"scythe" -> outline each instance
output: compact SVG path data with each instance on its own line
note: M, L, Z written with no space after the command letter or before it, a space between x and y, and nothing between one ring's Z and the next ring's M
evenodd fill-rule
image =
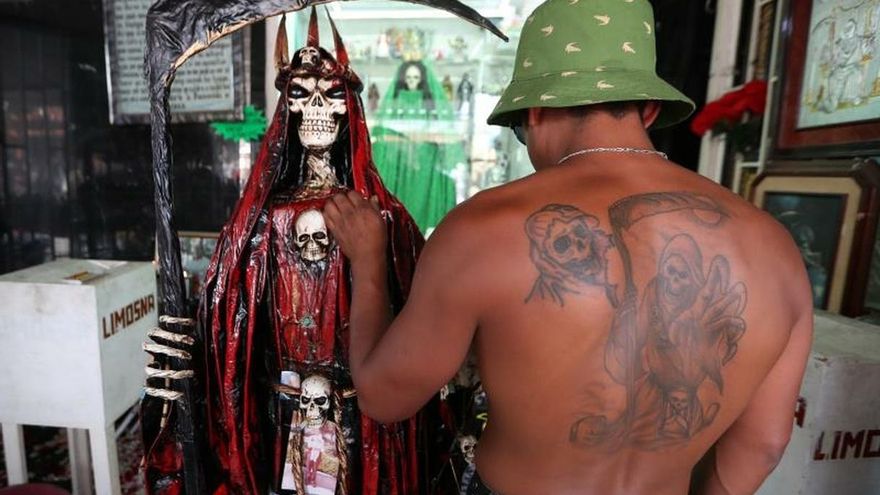
M190 361L195 357L194 347L199 341L193 320L187 317L184 303L183 278L179 240L175 226L171 182L172 155L171 150L169 94L176 72L186 61L218 40L248 25L276 15L330 2L326 0L157 0L148 11L146 25L146 50L145 69L150 96L151 135L159 265L159 279L164 315L160 317L160 327L149 334L154 343L145 343L144 348L154 359L147 369L146 393L140 409L144 420L145 459L149 459L161 436L174 434L183 456L183 489L189 495L208 493L200 451L206 443L201 438L201 409L204 405L203 391L197 388ZM493 24L474 10L456 0L400 0L447 11L493 33L506 41L507 37Z

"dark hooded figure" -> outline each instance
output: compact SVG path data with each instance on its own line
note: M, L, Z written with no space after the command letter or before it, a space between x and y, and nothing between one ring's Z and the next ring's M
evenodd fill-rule
M346 261L328 233L321 213L328 197L350 188L376 197L387 221L393 305L401 308L423 240L409 214L383 186L371 160L370 147L361 99L362 82L350 69L346 52L334 27L337 59L318 45L317 19L313 10L307 46L299 49L288 63L282 22L276 57L276 86L282 93L249 180L234 213L222 231L206 277L197 320L204 339L208 453L205 481L213 493L258 494L419 494L416 419L383 426L360 414L348 367L348 338L350 282ZM148 467L169 473L180 467L160 445L147 459ZM172 494L175 476L154 476L152 490Z
M745 290L742 284L730 285L730 269L725 259L718 257L712 259L708 272L704 272L702 254L697 244L689 235L681 234L671 238L660 255L657 274L646 286L640 312L639 332L636 347L642 349L642 359L635 376L637 393L630 441L646 447L656 448L678 440L690 438L711 422L720 406L702 393L707 379L720 391L723 387L720 369L732 356L745 325L741 315L745 302Z

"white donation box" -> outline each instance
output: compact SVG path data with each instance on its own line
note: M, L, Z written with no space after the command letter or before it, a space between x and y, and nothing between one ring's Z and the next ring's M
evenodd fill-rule
M793 434L783 459L758 492L759 495L857 495L880 494L880 327L817 311L813 346L795 413Z
M119 493L119 480L114 422L139 399L144 381L144 367L148 358L141 347L149 329L157 324L158 305L154 267L152 263L64 259L0 276L0 412L7 469L11 485L27 481L20 424L31 424L88 430L96 492L101 495ZM74 438L71 447L74 489L91 484L81 467L88 464Z

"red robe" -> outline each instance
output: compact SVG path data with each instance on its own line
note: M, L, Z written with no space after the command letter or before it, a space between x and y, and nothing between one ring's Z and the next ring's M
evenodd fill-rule
M289 244L296 216L309 209L321 210L326 197L303 200L279 200L275 185L282 160L286 152L289 120L286 100L282 98L245 191L229 223L223 229L207 277L198 318L206 339L207 423L210 452L216 459L216 469L208 469L208 485L232 493L264 494L269 487L277 490L286 443L285 418L271 417L280 412L272 386L278 383L280 372L291 367L321 365L342 369L343 378L348 367L347 355L350 285L346 262L336 249L330 253L319 278L291 253ZM415 419L385 427L361 416L357 424L344 425L360 432L349 451L361 454L358 460L349 459L348 493L410 495L418 492ZM400 310L408 292L416 257L424 242L412 219L381 183L369 155L369 142L359 97L349 90L347 98L350 127L352 180L354 188L366 194L378 196L381 207L390 213L388 222L391 296L395 309ZM341 391L352 386L343 379L333 387Z

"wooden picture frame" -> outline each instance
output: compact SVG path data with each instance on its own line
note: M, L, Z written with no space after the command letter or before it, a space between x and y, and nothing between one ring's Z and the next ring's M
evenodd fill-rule
M192 299L198 299L202 285L219 237L219 232L185 231L179 231L181 262L187 287L187 296Z
M768 80L771 68L770 64L772 52L772 48L776 19L776 14L779 0L767 0L756 4L753 34L754 45L750 59L751 70L750 80Z
M219 232L201 231L177 231L180 243L181 265L183 270L186 298L191 301L197 301L200 295L200 291L205 278L208 266L214 253L219 236ZM158 243L154 256L154 263L158 264Z
M858 316L865 313L865 297L877 230L878 211L880 207L880 167L874 161L862 161L848 167L846 162L826 161L820 164L808 163L777 163L770 167L755 180L753 192L753 203L769 212L789 230L803 255L814 291L814 307L850 316Z
M855 11L867 3L860 0L827 0L821 4L816 0L790 0L783 19L780 65L775 70L783 81L775 90L774 100L776 104L770 129L774 129L772 157L778 159L862 156L880 155L880 60L875 61L878 55L860 57L856 52L880 51L880 37L870 38L871 26L876 13ZM872 46L864 49L864 42Z
M760 167L758 163L754 162L738 162L734 164L734 173L731 185L731 189L746 200L750 200L752 187L756 179L760 172Z

